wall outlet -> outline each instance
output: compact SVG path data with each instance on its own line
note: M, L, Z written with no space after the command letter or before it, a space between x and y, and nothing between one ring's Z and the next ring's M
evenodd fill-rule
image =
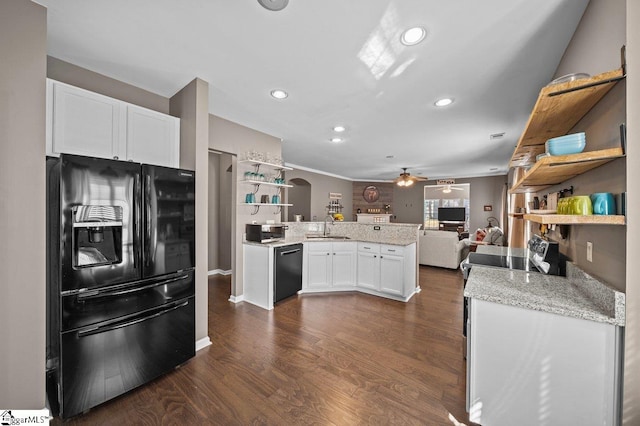
M588 262L592 262L593 260L593 243L591 242L587 242L587 250L586 257Z

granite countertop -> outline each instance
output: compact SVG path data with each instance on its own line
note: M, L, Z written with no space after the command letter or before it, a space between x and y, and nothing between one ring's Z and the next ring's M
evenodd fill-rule
M280 241L265 243L254 242L248 241L244 241L244 244L271 247L278 247L295 244L302 243L329 242L363 242L392 245L405 246L415 243L417 241L408 239L398 238L385 239L381 238L377 240L373 239L352 238L346 239L318 238L296 237L287 237L284 241Z
M567 277L554 276L533 272L486 267L474 265L466 284L464 295L471 298L582 319L621 326L625 326L625 294L610 288L605 284L590 276L573 264L567 262Z

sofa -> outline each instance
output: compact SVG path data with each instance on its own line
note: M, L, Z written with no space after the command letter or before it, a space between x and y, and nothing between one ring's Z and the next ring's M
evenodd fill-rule
M462 261L467 255L469 246L469 239L464 239L460 240L457 232L433 230L425 230L420 232L418 240L419 260L419 264L453 269L457 269Z

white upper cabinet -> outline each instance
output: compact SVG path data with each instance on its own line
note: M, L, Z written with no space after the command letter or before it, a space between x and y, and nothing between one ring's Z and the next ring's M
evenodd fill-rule
M124 137L124 122L120 101L68 85L48 80L47 85L48 104L47 108L48 122L51 126L47 132L47 154L72 153L80 155L110 158L118 157L120 153L120 145Z
M126 105L127 129L126 159L141 163L161 165L167 165L173 167L179 167L179 119L174 117L151 110L133 105Z
M134 105L82 89L52 80L47 80L47 155L57 155L64 153L123 160L172 167L179 167L179 152L180 146L178 118Z

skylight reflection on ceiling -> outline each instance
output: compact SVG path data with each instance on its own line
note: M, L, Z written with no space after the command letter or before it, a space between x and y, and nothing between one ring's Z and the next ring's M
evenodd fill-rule
M392 78L398 77L400 75L417 59L413 57L401 64L394 70L390 76Z
M395 63L401 46L399 40L396 40L398 32L398 14L395 6L392 2L387 8L381 19L379 24L370 35L358 54L358 58L364 63L376 80L380 80Z

